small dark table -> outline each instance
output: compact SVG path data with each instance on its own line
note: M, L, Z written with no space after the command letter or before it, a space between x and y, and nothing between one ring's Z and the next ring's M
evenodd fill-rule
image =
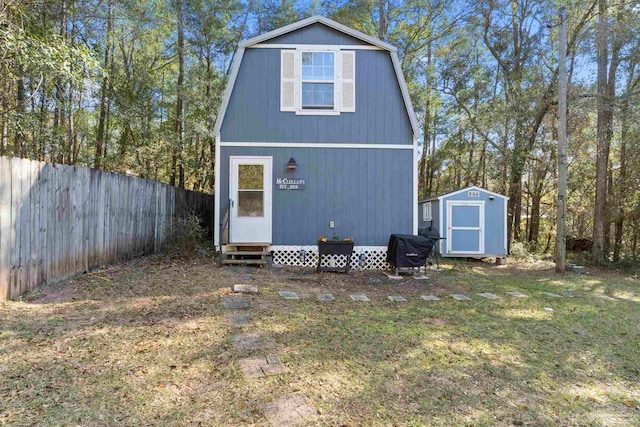
M343 271L347 274L350 270L351 258L353 253L354 243L353 241L335 241L329 240L325 242L318 241L318 258L317 271ZM346 260L343 266L327 267L321 266L323 256L331 256L333 255L345 255Z

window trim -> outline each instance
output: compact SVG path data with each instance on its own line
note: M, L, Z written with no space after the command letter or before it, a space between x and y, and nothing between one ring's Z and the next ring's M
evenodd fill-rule
M425 202L424 204L423 202L422 218L423 222L433 221L432 212L432 202Z
M338 52L331 50L322 50L300 49L300 88L299 92L300 96L300 110L305 111L337 111L336 104L337 104L336 95L336 87L338 78L337 67L338 64L336 60ZM303 73L304 64L303 61L303 57L305 53L313 54L318 53L329 54L333 55L333 70L334 72L331 80L317 79L309 79L305 80ZM310 107L305 108L302 101L303 97L303 87L305 83L308 84L329 84L333 85L333 104L331 107L327 106L314 108Z
M320 46L310 49L309 46L299 46L296 50L297 57L295 74L297 77L298 95L295 101L296 105L295 115L340 115L340 95L341 77L340 70L341 66L340 55L340 46ZM304 80L302 74L302 57L303 53L332 53L334 58L334 73L332 82L324 80ZM302 103L302 89L303 83L333 83L333 108L303 108Z

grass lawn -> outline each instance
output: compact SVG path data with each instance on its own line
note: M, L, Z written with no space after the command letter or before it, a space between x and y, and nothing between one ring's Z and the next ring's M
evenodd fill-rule
M391 281L378 272L321 275L307 269L221 269L210 258L174 259L158 256L135 261L79 277L28 295L23 301L0 304L0 425L268 425L263 405L286 394L303 395L317 412L304 422L308 425L338 426L501 425L640 425L640 279L604 272L556 277L550 267L454 262L431 274L428 282L412 280ZM261 294L252 296L251 323L241 329L230 326L230 312L220 304L234 283L258 284ZM245 356L277 354L290 373L255 379L245 379L237 361ZM231 336L243 333L259 333L263 347L256 350L234 348ZM296 291L301 300L282 300L278 290ZM333 302L317 302L316 295L330 292L337 298ZM349 294L366 293L371 302L352 302ZM478 297L479 292L493 292L502 298L494 301ZM440 302L425 302L418 297L429 294L441 296ZM464 293L473 301L454 301L450 293ZM403 295L408 302L389 302L388 295ZM508 297L507 291L523 291L527 298ZM542 291L574 295L554 298L543 295Z

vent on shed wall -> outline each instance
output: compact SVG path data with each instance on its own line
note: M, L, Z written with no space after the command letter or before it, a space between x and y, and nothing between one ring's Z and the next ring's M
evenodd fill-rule
M471 198L479 198L480 196L480 192L476 190L471 190L473 191L468 191L468 197Z

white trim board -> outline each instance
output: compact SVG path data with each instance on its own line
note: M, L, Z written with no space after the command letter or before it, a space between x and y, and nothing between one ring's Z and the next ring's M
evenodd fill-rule
M323 148L346 149L391 149L414 150L414 145L404 144L373 144L351 143L298 143L276 142L219 142L219 146L224 147L260 147L283 148Z
M262 42L287 33L319 22L329 27L364 41L385 50L389 51L396 76L403 98L405 106L412 128L414 136L417 137L420 133L420 129L415 112L412 105L407 85L403 75L400 62L397 53L397 48L389 44L331 20L321 16L313 16L311 17L277 29L259 36L240 42L238 49L235 55L229 78L214 127L214 135L218 135L221 130L222 123L224 119L230 98L237 76L244 52L245 48L257 45Z
M329 46L333 49L342 50L385 50L377 46L365 45L331 45L309 44L255 44L246 47L246 48L289 49L318 50L329 50Z
M215 159L214 172L215 176L214 191L214 204L215 202L214 211L214 247L218 247L220 244L220 233L222 225L222 219L220 215L221 210L220 203L220 137L218 134L215 139Z
M413 172L412 176L413 184L413 190L412 194L413 204L413 234L418 236L419 226L418 191L418 149L417 138L418 137L414 136L413 141Z
M317 245L272 245L269 247L269 251L280 250L292 250L313 249L317 250ZM354 245L354 250L387 250L388 246L364 246Z
M319 22L329 27L358 39L379 47L385 50L396 51L395 47L383 41L351 28L343 25L337 22L319 15L315 15L310 17L279 28L266 33L240 42L239 47L243 48L260 43L265 41L288 33L296 30Z
M441 200L448 197L463 193L464 191L474 190L486 193L493 196L502 198L508 201L509 197L501 194L490 191L481 187L475 186L470 186L458 190L443 194L437 197L433 198L422 199L419 203L422 203L434 200Z

